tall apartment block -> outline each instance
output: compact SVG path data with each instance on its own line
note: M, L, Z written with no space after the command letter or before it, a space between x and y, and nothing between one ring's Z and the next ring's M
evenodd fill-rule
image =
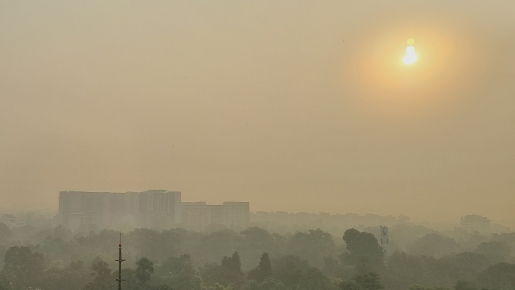
M123 226L168 228L181 223L181 193L176 191L156 190L150 190L142 192L129 192L123 193L101 192L64 191L59 193L59 216L61 224L66 228L73 230L90 230Z

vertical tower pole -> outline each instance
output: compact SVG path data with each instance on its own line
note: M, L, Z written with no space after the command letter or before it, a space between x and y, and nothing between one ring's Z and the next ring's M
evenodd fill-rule
M121 237L122 233L120 231L120 240L118 250L119 248L119 256L117 260L115 261L118 261L119 268L118 271L118 278L115 280L118 281L118 290L122 290L122 281L125 281L123 280L122 279L122 262L126 260L122 259L122 248Z
M389 243L389 238L388 227L384 226L380 226L381 246L383 250L384 258L385 260L388 251Z

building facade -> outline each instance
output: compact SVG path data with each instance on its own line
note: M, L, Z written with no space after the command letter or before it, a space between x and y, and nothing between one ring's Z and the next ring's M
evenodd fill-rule
M489 219L486 217L478 215L472 214L474 215L468 215L461 218L460 223L460 227L466 230L472 231L485 232L489 232L491 227L491 223Z
M208 205L204 202L182 202L182 224L185 228L195 230L203 230L210 225L221 225L232 228L244 228L248 226L250 214L249 209L249 202L225 202L221 205Z
M208 205L204 202L183 202L182 205L182 219L181 217L182 225L186 227L193 230L201 230L205 229L208 225L215 224L224 224L223 217L223 205Z
M249 212L250 208L249 206L249 202L224 202L223 205L224 224L229 227L243 228L248 226L250 214Z
M125 193L103 192L64 191L59 193L59 219L63 227L73 230L92 230L125 226L134 227L167 228L181 223L181 193L176 191L156 190L150 190L143 192L127 192Z

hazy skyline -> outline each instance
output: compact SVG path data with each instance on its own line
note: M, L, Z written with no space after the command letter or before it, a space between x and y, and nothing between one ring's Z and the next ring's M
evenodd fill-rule
M250 201L252 211L268 211L403 214L417 220L453 222L467 213L483 214L495 220L515 220L515 37L515 1L253 1L182 1L0 1L0 183L1 206L29 209L46 208L57 209L59 190L136 191L159 188L182 191L184 201L203 200L213 204L228 200ZM398 66L409 36L415 38L421 62L410 68Z

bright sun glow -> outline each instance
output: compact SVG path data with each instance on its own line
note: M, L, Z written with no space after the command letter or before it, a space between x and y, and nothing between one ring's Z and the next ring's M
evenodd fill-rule
M415 52L415 47L412 45L416 42L415 41L413 38L409 38L407 42L408 46L406 49L406 54L403 58L403 63L407 65L410 65L416 62L418 58L417 54Z

